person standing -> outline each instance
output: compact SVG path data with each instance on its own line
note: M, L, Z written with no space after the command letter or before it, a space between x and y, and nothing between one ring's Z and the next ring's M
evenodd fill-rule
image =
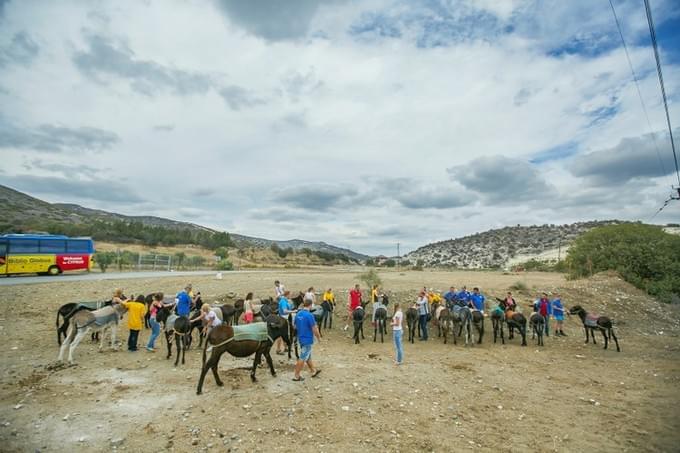
M312 303L312 308L315 304L316 300L316 296L314 291L314 287L309 287L307 291L304 295L303 300L310 300Z
M187 285L184 289L177 294L175 299L176 309L177 315L181 317L187 317L188 319L191 310L192 298L189 293L191 292L191 285Z
M446 307L450 310L452 309L454 304L455 304L456 294L456 288L452 285L449 290L443 296L446 303Z
M163 292L154 294L152 303L151 303L149 311L150 315L149 322L152 332L148 342L146 346L147 351L151 352L155 352L155 342L160 333L160 323L156 319L157 314L159 310L163 308L172 306L172 304L163 304Z
M300 354L294 369L294 376L293 380L298 382L305 380L300 375L305 363L306 363L311 373L311 377L317 377L322 370L316 369L312 360L312 348L315 336L318 342L321 340L320 334L314 318L310 311L312 303L309 299L303 299L303 309L298 312L295 318L295 325L300 346Z
M515 300L513 297L511 292L507 292L507 293L506 297L504 301L506 310L511 309L509 310L515 311L517 305Z
M139 295L135 301L123 301L122 305L128 309L128 327L129 331L128 344L128 351L133 352L138 350L137 345L139 333L143 325L144 316L146 313L145 299L143 295Z
M469 299L471 307L475 310L480 311L484 315L485 303L485 297L480 293L479 288L475 287L472 294L471 294Z
M246 296L244 300L244 324L248 324L252 323L254 318L253 301L252 302L253 297L253 293L249 292Z
M362 295L359 284L356 284L354 289L350 290L348 297L348 308L347 323L344 328L345 332L349 327L349 324L352 320L352 314L354 310L358 307L362 305Z
M275 280L274 285L275 283L275 300L279 301L279 298L283 296L285 291L285 288L283 284L281 284L279 280Z
M321 325L325 329L329 324L329 328L332 328L332 317L335 306L335 297L333 293L331 288L328 288L323 295L322 307L323 311Z
M423 341L427 341L428 339L427 325L429 310L429 303L426 291L421 291L421 292L416 302L416 305L418 309L419 318L419 322L422 334L422 337L418 340Z
M552 313L550 300L548 299L548 295L544 292L541 296L541 298L537 301L538 303L534 305L537 310L545 320L544 325L545 335L549 337L549 321L551 313Z
M396 358L395 359L395 365L401 365L403 361L403 318L403 314L399 303L395 303L395 312L393 317L391 321L391 325L393 329L393 339L395 347Z
M290 314L295 313L294 308L291 303L288 299L290 292L286 289L279 299L278 304L278 310L277 312L280 317L287 320ZM283 349L284 343L282 338L278 337L275 342L276 346L276 354L281 355L285 354Z
M376 303L378 296L379 291L378 290L378 286L379 285L375 284L372 286L370 299L371 303Z
M561 299L559 294L555 294L555 299L551 303L552 309L552 313L555 320L555 336L561 335L562 336L567 336L563 331L564 311L564 307L562 304Z

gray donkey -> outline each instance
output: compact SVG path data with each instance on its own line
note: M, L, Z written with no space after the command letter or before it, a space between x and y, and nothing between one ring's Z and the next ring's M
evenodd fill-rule
M111 348L115 349L116 332L118 323L122 316L127 310L122 304L116 304L113 306L109 306L93 311L80 311L76 313L71 317L68 335L61 346L58 358L58 361L62 361L64 353L67 347L69 348L69 355L68 359L69 363L73 363L73 352L80 342L89 331L102 332L99 349L103 349L104 335L103 331L110 328L111 334Z

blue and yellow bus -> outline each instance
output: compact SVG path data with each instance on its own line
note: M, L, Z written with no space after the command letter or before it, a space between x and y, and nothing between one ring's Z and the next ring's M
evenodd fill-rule
M65 271L85 270L90 271L93 266L94 243L92 239L87 237L72 238L61 235L33 234L6 234L0 236L0 275L35 273L46 275L57 275Z

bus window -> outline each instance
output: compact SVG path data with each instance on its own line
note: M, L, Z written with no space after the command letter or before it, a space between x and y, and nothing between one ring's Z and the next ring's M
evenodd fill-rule
M66 252L66 242L63 240L40 240L40 253L49 253L62 254Z
M67 253L91 253L90 241L86 240L67 240Z
M12 238L9 242L9 249L10 253L15 254L35 254L39 252L38 240L23 239L19 240L12 240Z

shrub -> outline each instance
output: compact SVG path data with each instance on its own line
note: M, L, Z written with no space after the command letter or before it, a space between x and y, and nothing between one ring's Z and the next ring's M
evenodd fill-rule
M588 276L600 271L615 270L628 282L665 302L673 301L673 296L680 296L680 237L665 233L660 227L640 224L621 224L594 228L577 239L569 249L567 259L570 278L577 278Z
M110 264L114 262L116 258L116 254L113 252L96 252L94 255L94 259L100 269L102 273L105 273Z
M509 287L510 290L517 291L525 291L529 288L527 286L524 282L520 281L518 281Z
M371 288L375 285L382 285L382 282L378 274L374 269L371 269L366 272L358 275L354 277L365 283L367 287Z
M220 270L229 271L234 269L233 263L227 259L222 259L216 264L215 269Z

